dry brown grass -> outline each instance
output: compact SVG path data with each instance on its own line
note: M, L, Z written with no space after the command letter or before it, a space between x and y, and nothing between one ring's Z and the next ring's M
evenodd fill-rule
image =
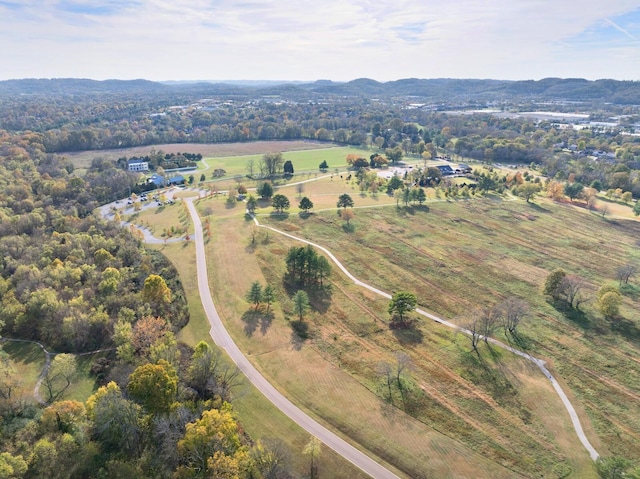
M427 321L410 332L391 332L386 326L386 302L334 275L330 305L317 304L308 319L310 339L300 342L290 327L292 320L287 288L282 284L283 256L294 242L256 228L243 217L243 204L227 209L223 198L200 200L199 209L209 204L214 210L209 254L211 281L219 309L238 343L274 383L319 418L357 440L369 450L391 461L413 478L425 475L464 477L511 477L514 469L526 475L541 474L557 477L571 470L579 477L594 477L591 462L576 437L562 404L539 371L500 350L485 351L481 364L469 354L467 340ZM295 212L298 194L294 186L280 188L294 206L288 216L260 218L264 221L330 247L359 278L392 292L401 284L418 293L420 305L451 319L463 321L464 312L511 295L530 298L536 317L528 323L523 337L532 353L543 356L571 394L590 439L599 451L628 454L639 435L638 418L631 414L640 388L630 372L637 349L632 343L604 331L600 320L591 313L588 329L551 308L538 293L547 272L559 266L582 276L595 287L612 275L616 267L632 258L638 228L581 211L542 202L540 206L488 199L453 202L430 202L428 208L358 209L353 231L345 231L335 212L338 194L351 193L357 206L381 203L381 198L362 197L349 185L334 178L306 184L301 196L309 196L320 211L303 220ZM416 367L413 374L424 395L424 407L414 419L384 403L375 394L379 385L374 368L380 360L393 361L393 350L408 351ZM270 322L248 316L249 305L242 299L252 280L276 286L280 298ZM636 321L633 300L627 297L622 309Z

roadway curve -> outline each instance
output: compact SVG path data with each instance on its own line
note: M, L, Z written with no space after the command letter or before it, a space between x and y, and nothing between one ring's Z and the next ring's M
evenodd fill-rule
M308 432L366 473L375 478L386 479L399 479L397 475L390 471L344 440L314 420L301 410L274 388L248 360L234 342L222 323L214 305L209 286L203 235L201 222L193 203L193 198L186 198L186 205L194 223L198 288L202 303L207 317L211 326L210 333L216 345L224 349L238 367L258 390L287 416Z
M593 461L597 460L599 455L586 436L583 429L577 413L566 394L559 383L545 366L545 361L534 357L522 351L516 349L493 338L487 338L488 341L519 356L531 361L537 366L550 381L555 390L569 414L573 426L580 441L588 452ZM339 260L326 248L320 245L269 226L261 225L258 221L254 214L252 217L257 226L262 227L297 241L316 247L325 253L338 267L341 271L357 285L367 289L389 300L392 296L388 293L359 280L345 268ZM471 332L439 317L425 311L417 307L415 311L419 314L443 325L470 335Z

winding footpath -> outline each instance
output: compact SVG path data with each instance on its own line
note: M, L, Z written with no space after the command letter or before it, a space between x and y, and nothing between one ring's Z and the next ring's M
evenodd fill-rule
M569 414L573 426L580 441L588 452L593 461L597 460L599 455L586 436L577 413L566 394L559 383L545 366L545 361L534 357L529 354L514 348L495 339L487 337L487 341L509 351L534 363L550 381L555 390ZM379 295L388 299L393 298L390 294L361 281L348 271L336 257L327 248L312 242L266 225L261 225L255 216L256 215L252 215L253 220L256 225L292 239L312 246L321 250L334 262L343 273L357 285L367 289ZM423 310L418 307L415 311L419 314L443 325L462 332L471 336L471 331L470 331Z
M215 308L209 287L203 234L201 221L193 204L193 198L186 198L186 205L194 223L198 288L202 303L207 317L211 326L210 333L216 345L224 349L251 383L268 399L286 415L308 432L363 471L376 479L399 479L398 476L317 422L301 410L285 397L268 382L257 369L253 366L234 342L224 326Z

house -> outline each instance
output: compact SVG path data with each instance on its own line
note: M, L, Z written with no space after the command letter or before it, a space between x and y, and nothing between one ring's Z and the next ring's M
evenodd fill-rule
M165 178L155 173L147 179L147 183L153 183L156 187L157 188L161 187L165 185Z
M440 171L443 177L444 176L453 176L455 173L451 166L449 165L437 165L437 167Z
M148 171L149 167L148 162L143 160L144 159L132 159L127 161L127 170L131 172Z

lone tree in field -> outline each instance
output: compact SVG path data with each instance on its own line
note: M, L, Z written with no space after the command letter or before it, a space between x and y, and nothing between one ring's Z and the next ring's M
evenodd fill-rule
M263 298L263 293L261 285L258 281L254 281L251 286L246 296L247 301L255 305L255 310L257 310L259 305Z
M291 160L286 160L284 163L283 167L283 171L285 175L290 176L294 174L294 168L292 163Z
M257 210L257 202L256 198L252 195L249 195L246 201L246 208L248 213L252 215L253 213L254 215L256 208Z
M272 199L272 205L275 210L278 214L282 214L284 211L290 207L290 203L289 199L285 196L281 194L275 194Z
M306 292L302 290L298 290L293 297L294 308L299 317L299 321L302 322L304 314L308 311L309 307L309 300L308 296Z
M537 193L541 191L541 185L539 184L528 182L526 182L518 186L517 186L515 191L518 196L526 200L527 203L530 203Z
M325 159L320 163L319 168L320 170L324 172L324 171L328 170L329 167Z
M300 201L299 205L299 209L303 210L307 214L311 208L312 209L314 205L312 201L307 197L303 197Z
M339 198L337 203L337 207L346 209L348 207L353 207L354 205L353 199L347 194L341 194Z
M398 322L404 322L404 314L413 310L414 310L417 304L417 298L415 294L408 292L401 292L403 291L394 293L388 307L388 312L391 316L392 323L397 315L399 317Z
M625 264L617 269L616 274L616 279L618 280L620 285L624 284L628 284L632 277L635 276L638 270L637 266L632 264Z

